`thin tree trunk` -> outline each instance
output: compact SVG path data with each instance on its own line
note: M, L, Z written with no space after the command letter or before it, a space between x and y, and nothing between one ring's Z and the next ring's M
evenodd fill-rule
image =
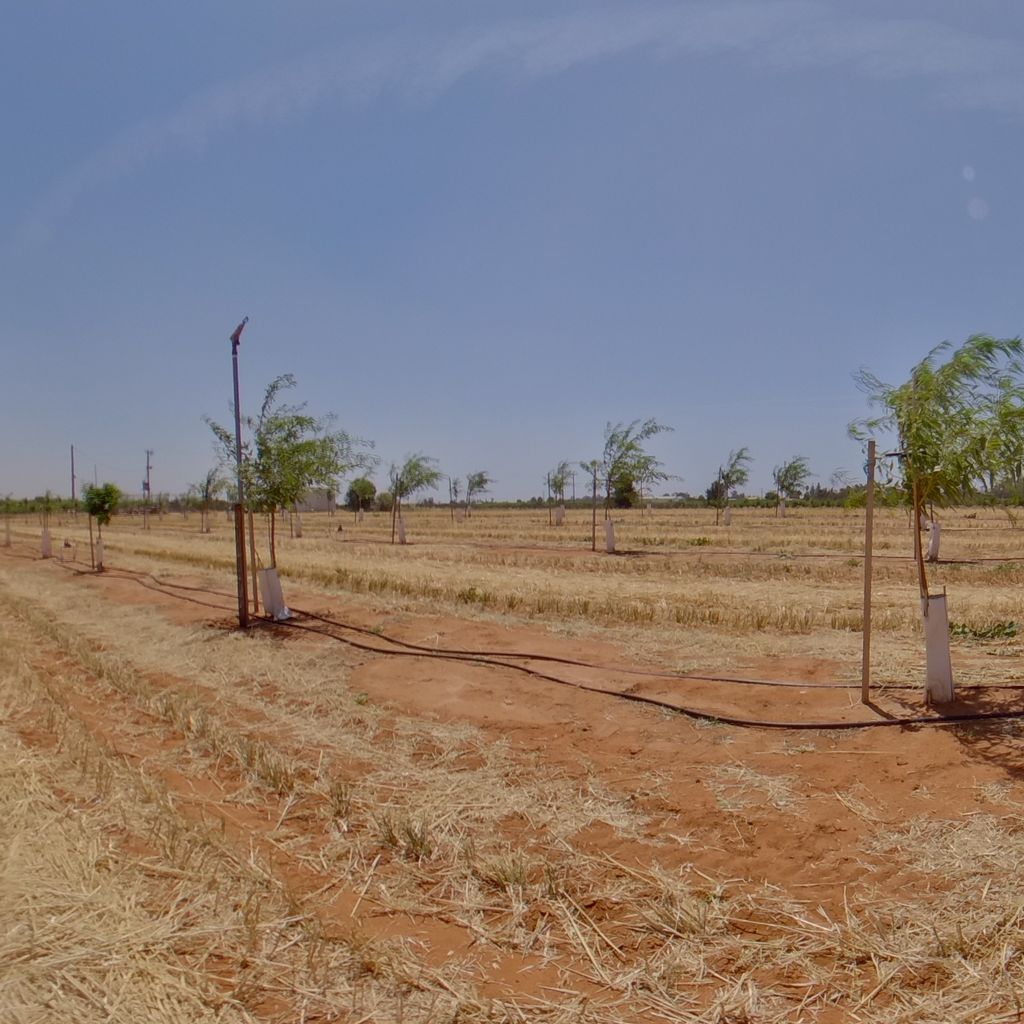
M249 543L250 555L253 610L253 614L258 614L260 609L258 589L257 563L255 542L254 519L253 512L249 508L248 513Z
M269 536L270 558L270 568L276 568L276 511L272 509L269 515Z
M592 550L596 552L596 526L597 504L597 474L594 470L593 479L592 508Z
M912 525L914 544L914 556L918 571L918 577L921 599L926 600L929 594L921 534L921 517L923 513L923 503L921 499L919 483L915 480L912 486L912 504L913 508Z

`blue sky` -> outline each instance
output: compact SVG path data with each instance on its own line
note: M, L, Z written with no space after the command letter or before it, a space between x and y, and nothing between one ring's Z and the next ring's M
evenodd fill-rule
M0 192L0 493L68 492L68 445L79 450L79 472L138 491L148 447L155 450L153 489L179 492L215 460L203 414L229 418L231 329L249 314L242 350L243 406L253 407L272 376L291 371L312 412L335 411L343 428L373 440L384 464L422 450L453 475L486 468L500 497L538 495L549 467L599 455L605 422L654 417L676 428L651 445L684 490L701 493L731 448L748 445L754 457L751 491L768 488L773 465L803 453L821 481L862 461L844 426L866 410L850 376L861 365L896 381L937 342L983 332L1004 336L1024 332L1023 189L1024 9L996 0L649 3L354 2L173 4L40 2L6 5L0 51L4 188Z

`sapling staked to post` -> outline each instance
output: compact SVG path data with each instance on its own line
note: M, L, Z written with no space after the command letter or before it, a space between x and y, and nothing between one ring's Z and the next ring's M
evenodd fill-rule
M719 467L716 477L706 492L706 499L716 510L716 527L719 523L722 513L727 507L730 494L733 490L746 484L749 479L749 468L752 458L747 447L742 447L737 450L730 451L725 465Z
M1024 351L1020 338L1000 339L980 334L969 337L958 349L944 341L913 367L908 380L899 385L888 385L865 369L854 375L859 387L882 412L850 424L850 433L859 440L880 432L895 433L899 449L891 454L899 468L902 490L910 512L914 558L929 647L928 698L939 702L953 699L952 674L947 679L933 673L933 648L942 643L943 649L934 652L935 665L948 663L948 629L943 637L928 619L931 605L941 601L941 614L945 614L944 595L930 595L921 531L927 508L956 506L974 493L986 474L998 474L1024 451Z
M354 469L369 469L379 461L368 451L373 443L352 436L344 431L332 429L335 418L332 413L318 419L305 412L305 404L290 405L282 401L282 393L296 386L295 378L289 373L274 379L267 387L259 414L242 420L251 437L242 444L242 473L248 506L270 516L269 549L271 567L276 566L276 514L279 509L293 507L313 487L331 488L339 477ZM213 432L224 464L233 464L235 459L235 438L233 432L206 417L206 421Z
M406 498L420 491L435 488L443 475L437 467L437 460L418 453L407 456L401 467L393 463L389 470L389 482L393 499L391 509L392 516L391 533L391 542L395 543L402 502ZM402 531L404 539L404 521Z
M87 485L83 492L83 499L89 518L91 561L93 568L102 570L102 546L100 550L100 555L97 559L97 550L93 543L92 524L94 519L97 524L99 541L102 545L102 526L108 525L122 497L122 492L115 484L107 482L101 485Z

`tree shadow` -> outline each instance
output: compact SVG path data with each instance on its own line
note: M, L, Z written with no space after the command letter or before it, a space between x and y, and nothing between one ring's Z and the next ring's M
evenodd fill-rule
M963 686L957 689L955 701L922 710L919 695L915 700L911 695L915 691L891 691L888 696L890 702L904 708L907 716L933 715L937 721L952 720L946 728L957 740L970 757L997 766L1016 781L1024 781L1024 691L1018 686Z

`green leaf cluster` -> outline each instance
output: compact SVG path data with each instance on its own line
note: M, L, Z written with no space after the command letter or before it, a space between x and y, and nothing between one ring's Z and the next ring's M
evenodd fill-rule
M812 475L807 457L797 455L773 469L773 478L777 495L786 498L798 498Z
M552 496L560 502L565 502L565 491L571 480L572 472L570 462L562 460L548 475L547 483Z
M436 488L442 474L438 467L436 459L426 456L420 453L407 456L402 465L392 464L389 470L389 484L392 495L399 502L423 490Z
M747 446L730 452L725 465L719 467L716 477L705 493L709 505L718 509L725 508L731 492L747 483L749 479L749 467L752 462L752 457Z
M122 498L122 491L113 483L106 482L101 485L87 485L83 491L83 504L88 514L94 518L101 526L108 525Z
M884 431L894 433L898 439L898 457L904 494L909 504L919 509L929 505L945 507L961 503L979 488L1006 477L1020 480L1024 463L1024 395L1021 339L1000 339L976 333L955 350L947 340L934 348L912 369L908 380L900 385L888 385L863 368L854 377L860 388L880 413L851 423L850 434L860 440Z
M638 419L628 423L606 424L603 449L601 459L579 464L588 474L599 475L604 482L606 510L611 506L613 492L631 492L634 482L649 487L655 483L669 479L670 474L664 472L662 463L645 450L645 442L655 435L673 430L652 418L643 421Z
M379 461L369 453L372 443L353 437L344 431L334 429L334 415L318 418L306 413L306 404L287 404L281 396L297 385L294 376L286 373L274 379L267 387L258 416L243 418L243 427L248 436L242 444L242 474L247 503L253 510L271 513L297 503L310 489L318 487L336 491L338 478L353 470L370 468ZM234 431L207 418L207 422L215 436L219 455L224 466L233 466L235 461Z

